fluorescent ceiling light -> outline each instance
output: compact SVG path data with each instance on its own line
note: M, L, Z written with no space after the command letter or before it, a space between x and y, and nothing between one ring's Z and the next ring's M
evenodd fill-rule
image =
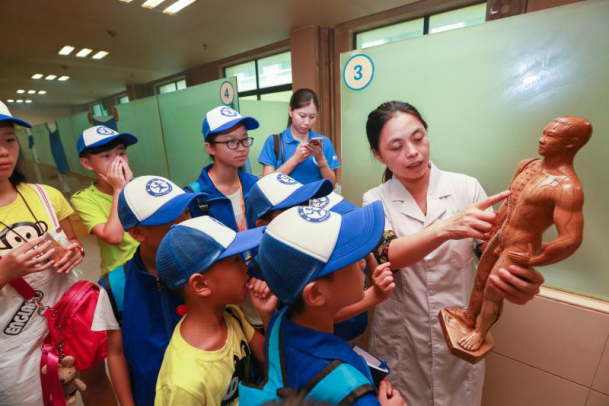
M108 55L108 52L106 51L99 51L94 55L93 54L92 59L101 59Z
M64 76L66 75L60 77L59 76L58 81L65 81L69 79L71 77L67 76Z
M45 80L50 80L48 81L54 80L58 77L55 75L47 75L45 78Z
M36 94L36 90L28 90L28 92L26 93L31 94Z
M28 99L24 101L26 102L24 103L32 103L32 100Z
M17 99L16 102L19 103L23 103L23 100L21 99Z
M71 46L67 45L66 45L57 53L60 55L67 55L71 54L71 53L75 48Z
M133 1L134 0L118 0L122 2L129 3Z
M178 12L189 5L195 2L197 0L178 0L173 4L165 9L163 12L164 13L172 15Z
M141 6L145 8L152 9L154 8L165 1L166 0L146 0Z
M14 102L14 99L7 99L7 102L12 103Z
M25 90L21 89L20 89L16 91L16 93L21 94L25 93Z
M48 92L44 90L40 90L39 92L38 90L38 94L40 95L44 95Z
M92 51L92 50L87 48L83 48L76 54L76 58L77 57L83 58L89 55Z
M33 79L41 79L45 76L42 74L37 73L33 75L32 78Z

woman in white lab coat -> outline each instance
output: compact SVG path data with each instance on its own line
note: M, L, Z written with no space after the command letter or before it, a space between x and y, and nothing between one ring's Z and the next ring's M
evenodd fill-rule
M364 205L379 200L383 202L386 218L386 232L378 254L383 262L390 261L396 272L396 288L392 297L376 308L371 328L370 351L387 362L391 368L390 381L402 394L410 406L438 405L467 406L480 404L484 377L484 362L472 365L449 354L438 319L439 310L448 306L467 307L476 272L474 261L476 240L481 241L494 223L495 213L486 209L508 196L504 193L488 198L477 180L469 176L440 170L429 161L430 149L426 123L414 106L402 102L388 102L381 105L368 116L367 135L373 155L387 167L383 184L364 194ZM523 305L538 292L543 278L536 270L513 267L490 278L491 286L508 301Z

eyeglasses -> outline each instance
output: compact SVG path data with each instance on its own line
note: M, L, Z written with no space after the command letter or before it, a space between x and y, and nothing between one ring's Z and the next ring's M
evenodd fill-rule
M213 144L226 144L227 148L231 150L235 150L238 149L240 143L243 147L247 148L252 146L254 142L254 138L250 137L246 137L248 138L241 139L239 140L233 139L226 141L214 141Z

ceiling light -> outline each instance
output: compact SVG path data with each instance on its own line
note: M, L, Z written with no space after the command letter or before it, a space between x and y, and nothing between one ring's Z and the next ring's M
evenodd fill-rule
M83 58L89 55L92 51L92 50L87 48L83 48L76 54L76 58L77 57Z
M75 48L71 46L67 45L66 45L57 53L60 55L69 55Z
M21 99L17 99L16 102L19 103L23 103L23 100Z
M32 79L41 79L45 76L42 74L36 73L38 74L34 74L32 77Z
M59 76L58 81L65 81L69 79L71 77L67 76L64 76L66 75L60 77Z
M54 80L58 77L55 75L47 75L45 78L45 80L50 80L48 81Z
M122 2L129 3L133 1L134 0L118 0Z
M25 99L25 103L32 103L32 100L27 99L26 101Z
M44 90L40 90L39 92L38 90L38 94L40 95L44 95L48 92Z
M36 90L28 90L28 92L26 93L31 94L36 94Z
M172 15L178 12L189 5L195 2L197 0L178 0L173 4L165 9L163 12L164 13Z
M101 59L108 55L108 52L106 51L99 51L94 55L93 54L92 59Z
M21 94L25 93L25 90L21 89L20 89L16 91L16 93Z
M145 8L152 9L154 8L165 1L166 0L146 0L141 6Z
M13 103L14 101L14 99L7 99L8 104L9 103Z

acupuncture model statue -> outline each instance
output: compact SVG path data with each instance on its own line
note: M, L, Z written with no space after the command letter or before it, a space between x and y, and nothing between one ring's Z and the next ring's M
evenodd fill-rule
M513 264L528 267L544 266L559 262L571 256L581 244L583 235L583 193L580 182L573 168L574 155L591 139L592 125L583 118L569 116L555 119L543 131L537 150L543 159L530 159L521 161L509 186L511 194L499 210L497 223L483 247L483 254L478 265L475 283L467 310L451 306L440 311L439 317L447 343L452 354L472 363L478 362L494 347L494 341L488 331L500 316L504 300L488 288L488 277L497 273L500 268L507 268ZM553 223L556 225L559 237L542 247L542 235Z

